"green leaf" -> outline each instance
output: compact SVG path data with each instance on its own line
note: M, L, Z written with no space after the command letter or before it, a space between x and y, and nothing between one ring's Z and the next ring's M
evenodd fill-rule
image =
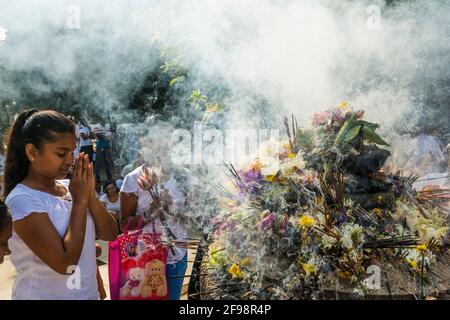
M181 77L182 76L178 76L176 77L171 80L170 79L169 86L172 87L176 84L176 83Z
M355 122L357 123L355 124L365 126L373 130L375 130L380 127L380 125L376 123L372 123L367 121L361 120L359 120Z
M374 130L368 127L364 126L363 126L362 130L366 139L371 142L375 143L379 145L384 145L389 146L389 144L382 139Z
M353 114L350 118L345 121L336 137L334 144L334 146L341 146L344 142L348 132L354 127L354 116Z
M207 100L207 96L201 94L201 93L200 89L195 89L197 90L193 90L189 99L189 101L194 102L192 101L199 102L205 101Z
M348 142L354 139L359 133L362 126L361 125L357 125L348 131L344 139L344 142Z
M298 130L295 139L295 144L299 146L303 149L313 149L314 147L314 136L312 132L307 130Z
M193 90L189 99L192 100L198 99L201 96L200 89L195 89L197 90Z

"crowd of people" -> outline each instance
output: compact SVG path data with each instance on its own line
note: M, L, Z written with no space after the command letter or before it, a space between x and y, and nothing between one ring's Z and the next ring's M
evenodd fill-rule
M169 229L175 238L185 238L187 226L176 219L174 215L166 216L159 214L162 208L180 213L185 209L187 196L180 187L176 176L168 164L169 150L166 137L170 134L168 127L161 126L155 130L156 135L146 134L145 147L152 152L126 166L115 179L111 151L112 131L103 123L91 126L82 120L77 124L63 114L51 110L41 111L33 109L24 111L17 116L8 134L5 158L1 158L2 200L0 204L0 264L6 255L11 255L11 261L17 273L12 291L12 299L102 299L106 296L96 259L100 255L96 240L114 241L126 228L136 228L140 218L145 221L144 231L164 234ZM419 136L413 162L421 161L421 168L429 168L430 161L439 160L439 173L448 179L449 159L449 147L441 146L428 136ZM166 271L169 299L180 299L182 284L187 265L187 249L174 248L168 252ZM72 291L66 284L72 266L80 267L80 288ZM157 184L162 196L154 199L146 184L146 178L158 175ZM103 179L101 169L106 173Z

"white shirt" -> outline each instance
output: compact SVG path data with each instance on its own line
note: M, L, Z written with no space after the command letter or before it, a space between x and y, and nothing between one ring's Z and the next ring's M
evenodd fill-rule
M137 215L141 215L146 211L147 211L153 201L149 192L140 188L137 182L139 176L143 170L143 166L140 166L127 175L125 177L121 188L121 192L135 194L138 198ZM182 207L185 201L185 195L178 189L176 179L172 178L163 184L164 187L169 193L175 206ZM167 220L167 224L178 240L182 241L187 237L186 229L172 217L168 215ZM170 249L169 251L167 264L173 264L179 262L187 252L186 248L173 247L175 254L173 254ZM154 219L156 232L159 233L164 234L162 223L159 218ZM148 223L144 228L146 232L151 233L153 232L152 223ZM160 190L162 186L158 186Z
M80 138L80 147L91 146L93 145L92 139L91 138L83 139L81 136L81 134L85 134L89 135L90 134L90 130L89 128L82 125L79 125L78 129L78 133Z
M120 198L118 198L116 202L111 202L108 198L106 193L100 197L100 201L105 204L106 209L109 211L113 211L117 213L121 212L120 211Z
M32 251L14 231L9 241L9 246L11 250L11 260L17 272L12 291L12 299L25 299L40 300L44 299L65 300L99 300L99 295L96 276L97 272L95 245L95 226L92 216L88 212L85 236L82 252L75 272L79 276L79 282L76 281L77 275L62 275L52 269L36 255ZM40 191L31 188L22 184L18 184L7 197L6 202L14 221L20 220L32 213L47 213L50 220L62 239L67 230L71 211L71 197L68 190L66 197L59 197ZM58 181L68 189L69 180Z

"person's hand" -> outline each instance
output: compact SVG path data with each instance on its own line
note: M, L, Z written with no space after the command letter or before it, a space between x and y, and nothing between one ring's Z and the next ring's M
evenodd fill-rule
M96 198L97 198L96 187L96 181L92 172L92 185L91 194L89 199L90 201ZM92 163L91 164L93 167Z
M89 199L92 194L94 186L93 181L93 165L89 161L88 155L81 153L78 157L75 164L73 171L71 180L69 186L69 190L72 196L74 202L84 202L88 203Z

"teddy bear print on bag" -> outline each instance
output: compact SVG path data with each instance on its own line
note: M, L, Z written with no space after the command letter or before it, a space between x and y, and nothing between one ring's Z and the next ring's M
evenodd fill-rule
M120 290L120 297L121 297L125 298L130 296L135 297L139 297L141 294L139 287L139 286L143 281L145 278L145 273L144 269L140 268L131 268L129 274L129 279L125 284Z
M146 264L146 276L144 280L139 287L142 297L145 298L156 296L157 297L162 297L166 296L167 292L167 285L165 275L165 267L164 263L157 259L151 261Z

